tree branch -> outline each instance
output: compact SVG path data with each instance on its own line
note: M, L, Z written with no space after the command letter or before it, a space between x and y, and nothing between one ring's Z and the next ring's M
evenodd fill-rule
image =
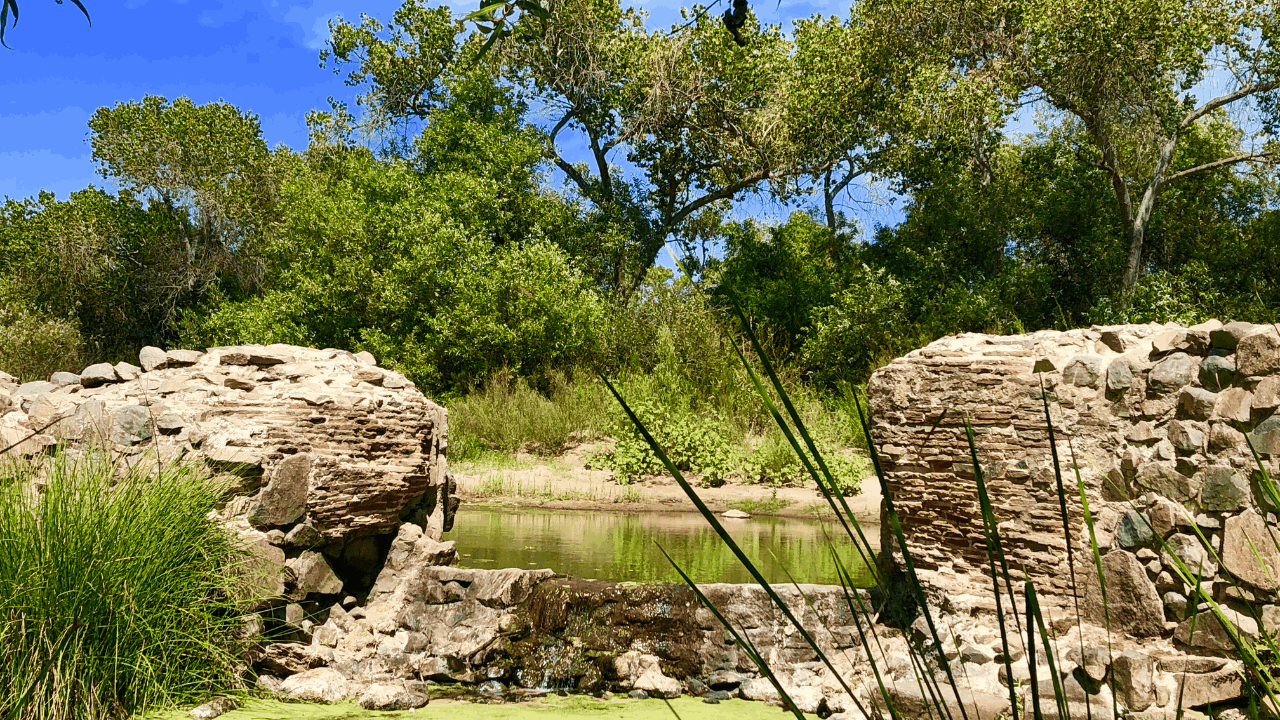
M1264 83L1259 83L1242 86L1234 92L1211 99L1189 113L1180 124L1180 129L1185 129L1205 115L1219 108L1241 99L1257 93L1267 92L1280 88L1280 80Z
M673 214L666 224L668 230L676 226L691 214L716 201L733 197L736 193L748 188L762 181L770 179L773 175L770 170L766 169L748 175L734 183L707 194L687 204Z
M1198 173L1212 170L1248 161L1261 160L1272 158L1271 154L1264 153L1248 153L1224 158L1170 174L1165 181L1167 183L1180 178Z

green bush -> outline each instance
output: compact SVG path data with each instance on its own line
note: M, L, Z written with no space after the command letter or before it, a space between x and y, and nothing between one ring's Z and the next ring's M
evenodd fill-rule
M65 451L40 465L11 462L0 468L0 693L0 719L9 720L88 720L122 717L159 706L193 702L234 685L238 655L233 635L237 624L226 571L238 556L223 529L207 516L220 496L218 490L190 465L141 462L122 474L115 471L112 457L94 453Z
M77 371L83 367L82 339L76 323L69 320L39 316L23 310L15 311L0 308L0 369L26 381L47 379L51 373L62 370Z
M609 428L611 399L601 383L591 380L576 380L564 374L553 374L548 394L544 395L523 379L516 378L508 371L496 374L482 389L449 402L451 443L450 458L467 461L488 449L511 453L524 450L544 455L558 455L572 445L601 437Z
M678 469L698 474L702 486L718 487L734 471L735 461L741 456L727 440L723 421L714 413L699 415L673 413L672 409L644 400L633 403L632 408ZM663 467L642 436L624 417L619 424L620 436L613 450L595 459L595 466L612 470L620 484L628 484L645 476L665 472Z

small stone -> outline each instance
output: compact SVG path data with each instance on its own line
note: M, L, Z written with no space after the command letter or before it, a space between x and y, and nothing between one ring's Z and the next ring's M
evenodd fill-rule
M1178 558L1192 576L1199 575L1208 579L1217 574L1217 567L1203 547L1197 537L1187 534L1175 534L1166 541L1163 556L1165 564L1170 567L1175 567L1174 557Z
M221 365L242 366L249 364L249 354L239 351L223 352L219 357L219 362Z
M1251 323L1241 322L1231 322L1216 330L1210 331L1210 341L1211 347L1231 351L1235 350L1240 339L1254 330L1256 326Z
M1115 330L1106 330L1101 333L1100 340L1104 345L1114 352L1123 354L1126 349L1126 344L1124 335L1120 332Z
M1200 384L1206 389L1216 392L1232 385L1238 377L1235 365L1232 361L1218 355L1212 355L1202 360L1199 367L1198 376Z
M80 384L87 388L97 387L97 386L119 382L119 378L115 370L114 366L108 363L99 363L86 367L80 374Z
M385 377L383 372L375 369L361 369L355 371L351 376L356 380L360 382L365 382L377 386L381 386Z
M410 385L409 381L403 376L397 373L389 372L385 374L382 384L383 387L389 389L402 389Z
M1169 613L1175 618L1180 619L1185 617L1188 601L1187 597L1180 593L1171 591L1164 594L1163 601Z
M263 351L250 351L248 358L249 364L261 367L284 364L292 361L292 357L286 354L261 350Z
M58 387L63 387L73 385L80 384L81 377L75 373L65 372L55 372L49 377L49 382Z
M1109 394L1116 395L1123 394L1131 388L1133 381L1133 365L1127 358L1117 358L1108 365L1106 375L1106 390Z
M344 676L333 668L322 667L295 674L284 680L280 688L283 693L295 699L307 702L334 703L342 701L350 694L349 684Z
M127 362L121 361L114 366L115 371L120 380L126 382L136 380L141 376L142 368Z
M1128 510L1122 517L1116 528L1115 538L1118 545L1125 549L1148 545L1153 542L1154 536L1149 520L1145 513L1134 510Z
M486 680L475 687L478 694L490 697L501 697L505 692L504 686L499 682L495 680Z
M991 648L966 641L959 647L959 656L964 662L972 664L985 664L994 662L995 658L995 653Z
M1269 376L1262 379L1254 388L1252 404L1253 408L1261 410L1267 410L1280 407L1280 376Z
M1246 444L1244 434L1224 422L1211 423L1208 441L1210 451L1216 452L1233 447L1242 447Z
M173 413L166 413L159 418L156 422L156 427L160 434L165 435L176 435L180 433L185 426L185 422L181 416Z
M1153 424L1149 421L1144 420L1137 423L1131 427L1126 435L1126 439L1132 443L1143 444L1147 444L1158 441L1162 438L1161 434L1155 431Z
M361 351L354 354L354 358L362 364L369 366L378 366L375 357L367 351Z
M1185 515L1185 511L1181 506L1162 498L1157 498L1152 504L1148 511L1148 517L1150 518L1153 531L1160 537L1165 537L1177 526L1191 523Z
M738 509L729 509L720 514L722 517L732 519L746 519L751 517L750 514Z
M287 564L296 574L298 591L304 595L314 593L328 595L339 593L343 588L343 583L333 571L329 564L322 554L312 551L302 552L298 558L288 560Z
M1103 357L1090 355L1076 355L1069 360L1063 370L1063 380L1076 386L1097 388L1102 374Z
M211 720L233 710L238 709L239 705L238 701L231 697L221 696L213 699L189 711L189 716L198 720Z
M1177 502L1186 502L1196 497L1200 489L1199 480L1178 473L1173 462L1152 461L1143 464L1139 469L1135 479L1135 484L1144 490L1148 490Z
M1280 414L1276 414L1258 424L1248 437L1253 449L1259 453L1274 455L1280 455Z
M410 710L428 705L428 698L423 694L410 690L402 685L389 683L376 683L369 686L360 696L358 703L362 709L383 711Z
M1250 495L1248 482L1229 466L1211 466L1204 469L1200 500L1201 508L1211 512L1228 512L1236 510L1245 505Z
M300 627L305 617L305 613L301 605L294 603L290 603L285 606L285 616L284 620L285 624L295 627Z
M1169 423L1168 438L1176 450L1182 453L1190 454L1200 452L1205 448L1206 436L1200 425L1194 421L1174 420Z
M1244 424L1250 421L1253 394L1242 388L1229 388L1220 394L1214 410L1215 415L1231 422Z
M1130 711L1139 712L1145 710L1155 702L1154 674L1155 666L1154 660L1150 656L1129 649L1117 656L1111 666L1115 693Z
M166 354L162 349L151 346L144 346L139 353L139 362L144 372L148 372L159 369L162 369L168 366L168 358Z
M1261 331L1247 335L1240 339L1236 349L1237 370L1242 376L1262 376L1280 373L1280 338L1275 329L1268 326Z
M1193 357L1181 352L1176 352L1157 363L1152 369L1148 377L1148 387L1155 393L1169 393L1180 389L1191 383L1196 374L1199 364Z
M632 699L639 700L645 700L649 698L648 692L641 690L635 689L637 690L632 690L628 693L628 697Z
M167 351L166 356L168 360L167 367L185 367L193 365L204 355L204 353L192 350L178 349Z
M283 540L283 544L288 547L309 549L315 547L323 542L323 537L315 527L308 523L302 523L295 526L288 532Z
M224 380L223 385L228 388L236 390L252 391L257 387L257 383L251 380L234 376L230 376Z
M1280 531L1270 525L1257 513L1250 508L1242 513L1226 520L1221 558L1224 568L1241 581L1262 591L1273 592L1280 590L1280 550L1276 547L1280 538Z

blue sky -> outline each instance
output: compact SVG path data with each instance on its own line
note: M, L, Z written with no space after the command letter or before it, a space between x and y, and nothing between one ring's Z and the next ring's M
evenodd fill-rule
M5 35L12 50L0 49L0 197L27 197L43 189L62 197L91 183L100 185L87 142L87 120L96 108L153 94L169 97L187 96L200 103L222 99L258 114L268 143L302 148L306 143L305 112L327 106L326 97L350 95L338 76L319 66L318 53L327 35L327 20L336 16L355 18L362 12L387 19L401 0L317 0L297 5L288 0L215 0L206 3L175 0L84 0L93 18L92 29L71 3L58 5L52 0L20 0L21 21ZM753 4L763 22L782 23L817 13L846 15L850 0L816 0L809 2L764 1ZM650 27L664 27L679 20L680 1L662 0L639 3L650 15ZM455 5L457 11L470 11L475 4Z

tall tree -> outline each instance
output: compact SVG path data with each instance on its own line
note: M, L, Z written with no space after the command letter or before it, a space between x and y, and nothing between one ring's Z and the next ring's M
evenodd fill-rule
M1280 86L1280 49L1276 43L1280 20L1274 0L1253 2L1160 0L986 0L976 3L957 0L872 0L873 13L902 40L896 47L898 54L929 54L950 66L942 84L970 98L987 93L1001 98L985 121L989 127L999 128L1011 110L1041 99L1079 124L1087 141L1080 154L1105 172L1118 207L1125 234L1124 266L1118 274L1122 298L1131 298L1142 274L1148 228L1162 192L1172 184L1202 173L1224 170L1246 163L1270 163L1278 159L1275 134ZM1179 152L1194 130L1227 110L1248 116L1254 129L1241 152L1192 163L1193 154Z

